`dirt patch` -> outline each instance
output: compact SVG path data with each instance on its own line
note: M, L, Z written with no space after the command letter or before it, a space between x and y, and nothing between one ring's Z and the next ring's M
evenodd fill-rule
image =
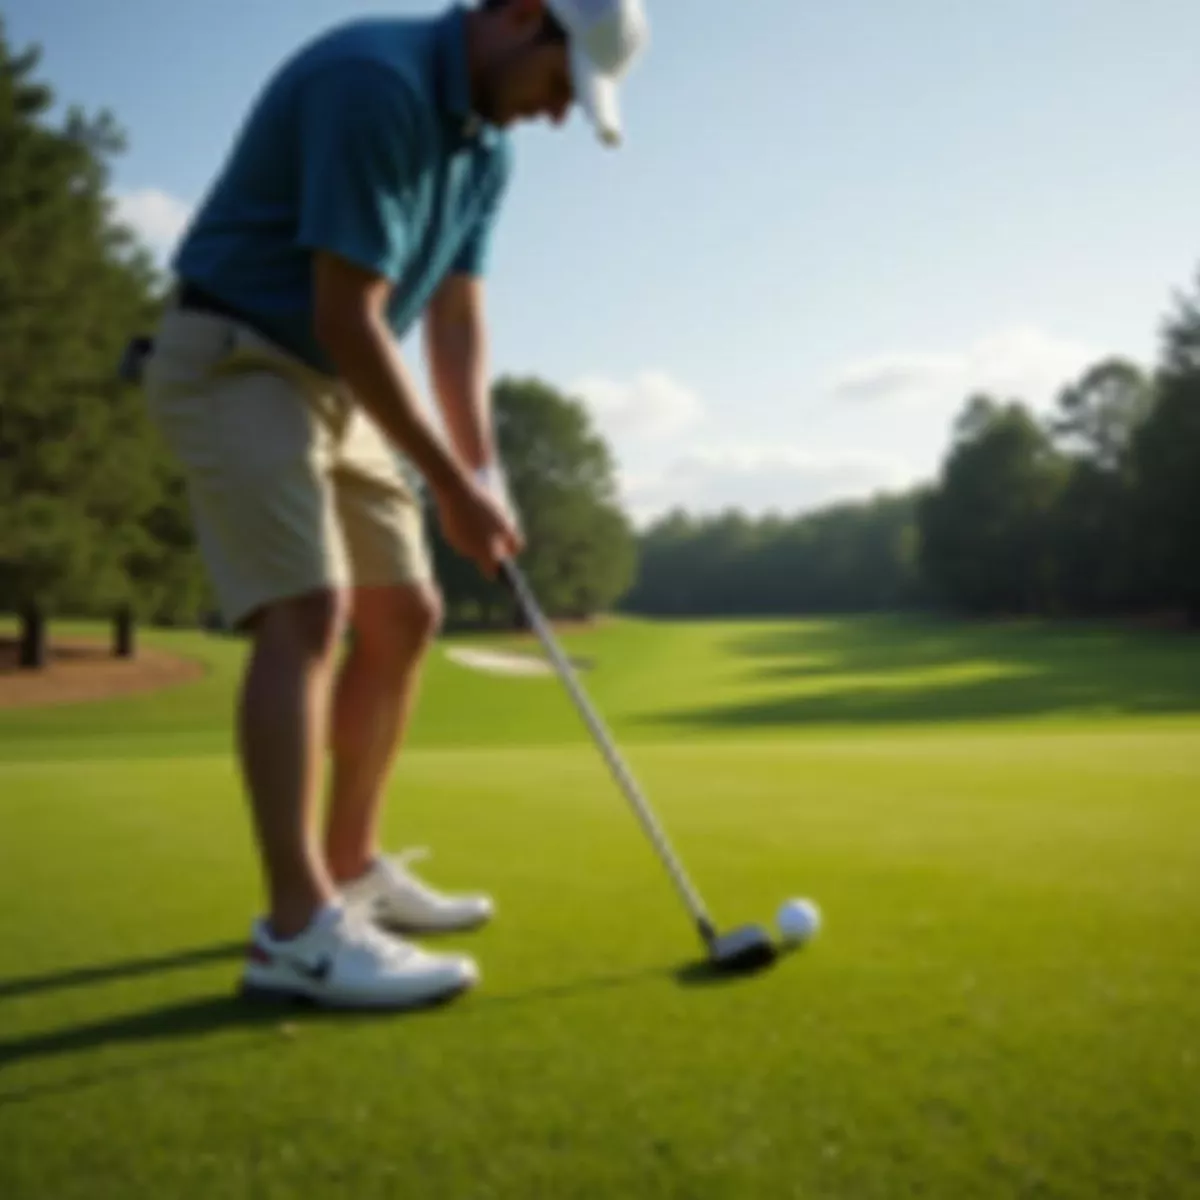
M105 642L74 638L55 638L50 641L48 666L40 670L23 670L18 667L18 644L15 639L0 637L0 709L27 706L79 703L154 691L195 680L205 673L203 665L151 647L139 647L134 658L122 659L112 657L110 645Z

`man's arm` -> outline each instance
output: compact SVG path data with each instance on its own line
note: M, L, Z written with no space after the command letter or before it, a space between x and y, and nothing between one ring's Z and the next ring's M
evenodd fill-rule
M431 486L447 540L459 553L475 561L486 574L493 575L498 564L521 550L521 534L498 500L470 478L470 470L445 443L420 406L412 380L399 355L385 317L385 304L392 285L386 277L352 264L335 255L318 251L313 261L315 331L321 343L358 402L396 447L408 455Z
M312 253L313 331L339 375L394 447L408 455L430 486L448 543L489 573L519 545L520 537L496 500L488 495L422 410L410 375L401 360L386 315L387 300L410 255L412 234L406 214L409 185L422 169L416 157L418 108L404 83L385 71L356 68L321 73L306 86L300 107L305 150L300 188L297 244Z
M463 468L451 448L446 446L418 403L413 380L397 351L385 317L385 307L392 285L388 279L330 253L318 251L313 258L314 324L317 338L362 406L395 446L408 454L436 493L462 484Z
M483 280L466 272L448 275L428 306L424 324L426 350L436 398L448 432L461 460L474 472L500 467L493 426L487 364L487 338Z

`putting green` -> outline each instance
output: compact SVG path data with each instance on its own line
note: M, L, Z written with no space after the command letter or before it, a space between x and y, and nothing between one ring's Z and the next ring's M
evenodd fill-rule
M478 676L434 655L414 736L394 779L390 842L434 846L431 879L492 889L501 913L492 929L450 942L476 951L485 974L482 990L447 1010L401 1018L248 1011L230 993L258 886L225 727L242 644L192 635L151 635L208 663L207 678L180 690L103 704L0 714L0 1197L266 1196L621 1197L1187 1196L1200 1176L1200 959L1200 643L1096 627L985 627L868 620L675 625L620 621L566 639L595 665L585 679L720 917L763 921L790 894L816 897L827 920L819 940L763 977L712 984L688 974L693 937L659 868L555 680ZM471 642L527 650L527 641Z

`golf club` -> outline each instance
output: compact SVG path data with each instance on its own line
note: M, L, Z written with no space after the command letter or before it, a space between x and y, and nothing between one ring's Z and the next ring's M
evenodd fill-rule
M766 930L758 925L744 925L723 934L718 932L699 894L691 882L631 772L623 760L602 720L590 702L543 614L523 573L510 558L500 563L501 576L514 595L601 752L682 897L706 948L711 965L724 972L748 972L768 966L776 960L778 953L775 943Z

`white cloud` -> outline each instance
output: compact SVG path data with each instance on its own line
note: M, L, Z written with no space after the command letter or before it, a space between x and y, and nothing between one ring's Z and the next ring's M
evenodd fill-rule
M713 513L732 506L757 515L772 510L792 515L841 500L862 499L882 490L902 489L918 481L920 473L899 456L852 452L819 453L797 447L747 445L694 448L660 471L622 472L621 479L622 496L634 519L641 524L677 505L693 513Z
M605 435L616 440L636 439L653 440L671 436L699 422L703 415L703 405L695 392L663 371L648 370L625 382L595 377L579 380L568 391L582 400Z
M161 260L165 260L173 251L191 216L191 205L159 189L145 188L119 194L115 197L116 219L134 231L145 245Z
M971 392L982 391L1020 398L1037 408L1046 406L1062 387L1103 355L1096 348L1030 327L1016 327L991 334L956 352L892 354L845 365L828 379L828 391L836 401L957 409Z
M830 389L838 399L850 401L882 401L919 395L924 390L944 384L945 379L960 369L963 361L950 355L897 354L864 361L844 367L830 381Z

